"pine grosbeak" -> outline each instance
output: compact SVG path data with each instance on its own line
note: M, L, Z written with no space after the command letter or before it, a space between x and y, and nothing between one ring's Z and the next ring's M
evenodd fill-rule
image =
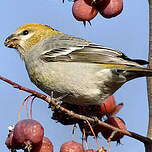
M149 62L142 60L137 60L131 59L121 52L95 44L86 40L64 34L46 25L38 24L27 24L20 27L10 36L5 40L5 45L10 48L13 48L17 49L25 63L27 71L32 82L39 88L50 95L52 90L54 97L64 96L62 101L80 105L85 104L97 105L103 102L126 82L130 80L138 77L147 76L152 76L152 70L142 67L142 65L147 64Z

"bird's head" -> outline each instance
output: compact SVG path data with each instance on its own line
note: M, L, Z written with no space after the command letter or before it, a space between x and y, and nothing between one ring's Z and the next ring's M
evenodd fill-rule
M11 35L7 37L4 43L5 45L6 46L10 48L14 48L18 50L21 55L22 56L23 56L25 51L30 51L31 48L41 41L42 41L57 34L61 34L62 33L46 25L41 24L37 24L33 23L31 24L26 24L20 27Z

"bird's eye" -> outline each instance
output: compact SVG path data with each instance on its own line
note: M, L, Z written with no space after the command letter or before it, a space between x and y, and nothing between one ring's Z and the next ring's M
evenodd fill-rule
M30 32L28 30L24 30L23 33L23 35L26 35Z

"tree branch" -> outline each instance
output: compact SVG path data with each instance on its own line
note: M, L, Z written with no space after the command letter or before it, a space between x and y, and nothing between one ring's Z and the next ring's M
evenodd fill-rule
M50 104L50 103L54 105L54 106L58 108L58 110L59 110L69 115L74 117L85 121L87 120L92 123L98 123L98 124L102 126L110 129L115 131L123 133L123 134L131 137L142 142L146 145L150 145L148 144L151 143L151 140L147 137L142 136L138 134L125 130L122 130L118 128L112 126L106 123L99 120L97 121L99 122L97 122L92 118L82 115L77 114L72 111L69 110L60 106L56 103L55 99L52 98L38 92L24 87L5 78L1 76L0 75L0 79L10 84L14 87L16 88L32 94L33 95L45 101Z
M152 139L152 77L148 77L150 78L147 78L147 85L148 97L149 113L149 122L148 126L147 137L150 139ZM152 70L152 0L149 0L149 66L148 64L149 68L151 68ZM152 150L152 142L148 142L150 143L146 143L145 146L145 151L147 152L151 152Z
M152 139L152 77L148 77L150 78L147 78L147 83L148 95L149 111L149 123L147 136L151 139ZM149 68L151 68L152 70L152 1L150 0L149 1Z

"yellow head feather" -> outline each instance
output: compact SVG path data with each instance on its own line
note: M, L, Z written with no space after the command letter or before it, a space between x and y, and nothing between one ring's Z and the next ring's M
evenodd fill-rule
M40 41L47 39L49 37L51 37L57 34L63 34L57 30L54 29L46 25L41 24L37 24L33 23L31 24L26 24L18 28L14 33L14 35L19 37L19 44L24 50L28 51L36 44ZM23 33L26 29L28 31L28 35L24 35Z

